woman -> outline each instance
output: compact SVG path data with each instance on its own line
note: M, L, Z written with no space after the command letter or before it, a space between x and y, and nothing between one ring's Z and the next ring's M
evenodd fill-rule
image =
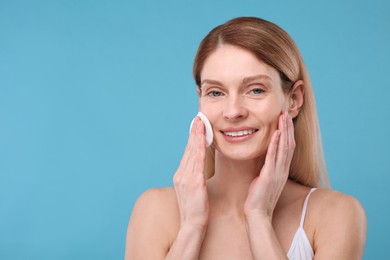
M174 187L150 190L141 195L134 207L127 234L126 259L314 259L361 259L365 243L366 221L364 210L354 198L328 189L328 185L313 94L309 78L298 49L287 33L273 23L257 18L242 17L234 19L213 29L202 42L195 57L194 73L199 99L199 110L207 116L213 128L214 139L211 147L206 148L204 123L197 117L194 122L183 157L174 178Z

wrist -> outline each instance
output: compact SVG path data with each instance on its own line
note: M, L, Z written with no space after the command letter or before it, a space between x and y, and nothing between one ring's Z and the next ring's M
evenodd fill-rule
M194 260L199 259L199 254L202 243L206 233L206 229L193 225L181 225L175 240L168 252L166 259L183 259Z
M246 215L245 218L247 227L256 227L256 229L261 228L272 228L272 216L266 215Z
M180 226L179 233L183 234L184 235L201 235L203 236L206 232L207 228L207 224L193 224L185 223Z
M273 216L272 212L266 212L262 211L258 212L252 211L246 211L244 215L247 222L264 222L262 223L268 222L272 223L272 220Z
M207 213L206 217L190 218L192 219L186 218L181 218L180 223L180 229L182 229L194 231L203 231L207 229L208 223L208 215Z

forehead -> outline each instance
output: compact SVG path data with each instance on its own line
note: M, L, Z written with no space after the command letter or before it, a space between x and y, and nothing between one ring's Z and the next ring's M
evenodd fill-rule
M277 70L257 58L252 52L236 46L230 45L221 45L206 59L201 72L201 80L209 79L211 80L226 81L230 82L235 81L240 81L244 78L256 75L265 75L271 78L274 83L280 83L280 78Z

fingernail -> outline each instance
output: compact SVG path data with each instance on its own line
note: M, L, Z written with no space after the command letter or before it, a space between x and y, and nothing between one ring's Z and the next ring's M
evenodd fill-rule
M202 118L198 117L197 125L197 129L201 129L201 122L200 124L201 119Z
M276 137L276 141L278 141L280 137L281 134L280 130L277 130Z

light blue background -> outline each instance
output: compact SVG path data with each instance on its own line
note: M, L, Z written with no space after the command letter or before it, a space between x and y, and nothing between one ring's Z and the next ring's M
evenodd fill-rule
M0 0L0 259L123 259L127 222L135 200L145 190L152 187L169 186L185 146L190 121L197 111L197 98L191 72L193 59L198 44L210 29L236 16L258 16L275 22L290 33L301 49L314 85L329 173L333 188L357 197L365 207L369 222L365 259L383 259L388 256L389 240L389 186L390 176L389 159L390 31L389 1L237 1L111 1L10 1Z

